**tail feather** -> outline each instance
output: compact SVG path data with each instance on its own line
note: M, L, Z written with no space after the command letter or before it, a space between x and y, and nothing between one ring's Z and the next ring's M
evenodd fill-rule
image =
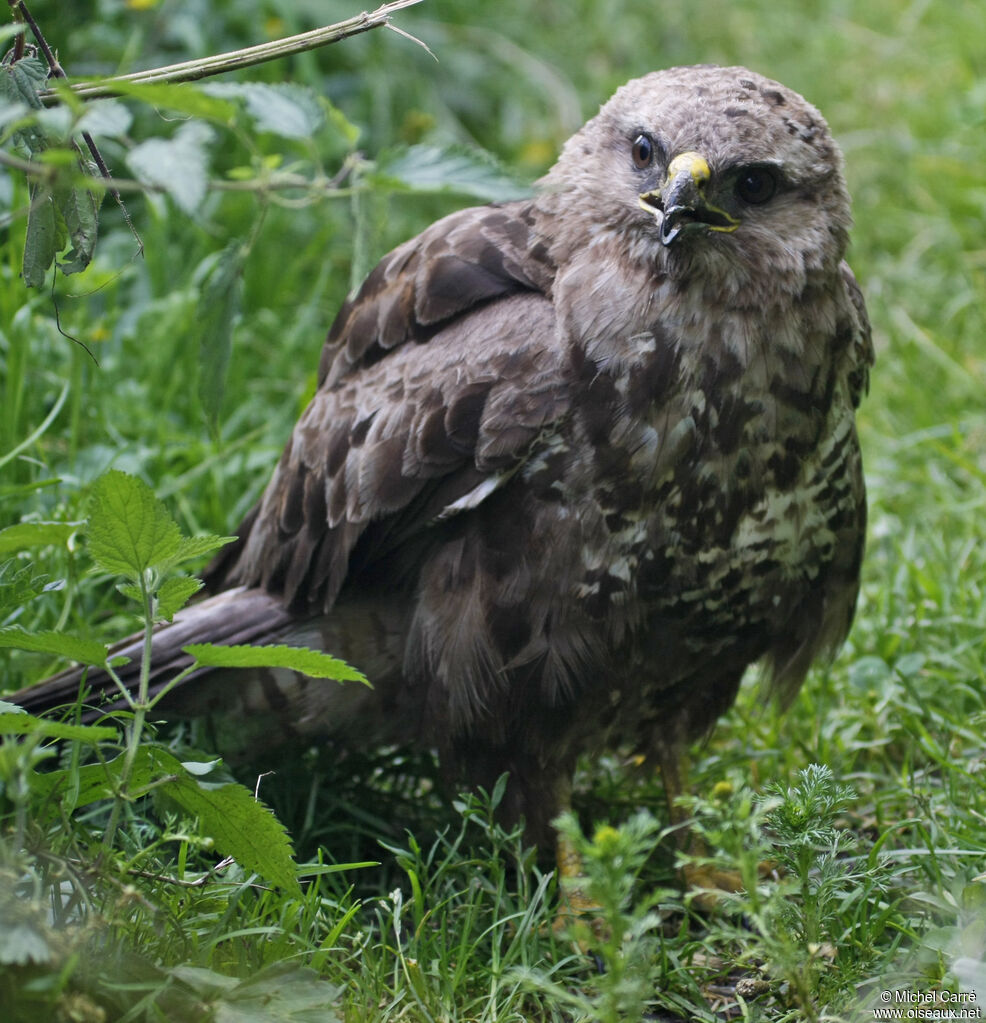
M151 698L193 661L183 648L204 641L220 645L280 643L322 649L361 669L376 687L312 679L289 669L266 668L222 669L204 667L188 674L157 706L154 713L169 719L210 718L226 754L275 746L287 740L332 736L342 740L398 742L419 734L421 699L403 679L403 664L406 624L404 607L385 598L342 601L328 614L306 617L286 609L278 598L259 588L240 587L217 594L186 609L153 632L149 688ZM75 704L83 687L83 721L90 722L127 704L107 671L74 667L4 697L34 714ZM134 633L111 650L131 659L114 671L130 693L138 691L144 635Z

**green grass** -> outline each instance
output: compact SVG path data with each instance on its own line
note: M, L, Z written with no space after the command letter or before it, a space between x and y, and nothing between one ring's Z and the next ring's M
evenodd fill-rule
M714 857L746 875L751 887L710 918L677 888L663 792L654 771L612 757L580 766L575 800L615 932L598 947L606 972L551 930L556 894L548 869L489 820L488 804L469 796L451 807L429 758L400 751L309 752L262 782L261 792L291 831L302 863L379 861L380 866L309 875L299 900L264 887L233 864L208 885L184 886L218 861L191 824L159 811L126 815L117 859L92 867L107 808L98 806L56 831L8 812L37 752L22 741L0 747L4 834L0 856L0 1002L14 1019L204 1019L221 1001L222 1018L240 1019L276 994L283 1018L364 1021L553 1021L639 1019L641 1000L655 1019L868 1020L881 990L975 986L986 1002L986 314L986 70L979 3L707 0L679 6L639 0L477 4L430 0L396 20L431 46L440 61L393 33L376 32L250 75L253 80L302 82L327 95L362 132L358 147L371 158L396 143L465 141L486 147L529 180L545 170L565 137L626 78L678 62L745 63L798 89L823 110L844 150L857 219L850 259L867 295L878 354L870 394L859 415L872 512L862 594L853 634L833 666L817 670L785 716L766 704L753 678L709 741L692 752L693 811ZM24 221L0 227L0 459L39 428L67 384L65 403L44 433L0 469L0 522L82 519L90 484L111 465L146 478L189 532L227 533L257 496L311 388L323 334L359 268L466 199L375 190L292 209L244 195L212 194L193 221L162 200L127 200L146 247L141 260L118 214L106 203L96 262L83 276L58 279L55 294L27 294L18 280ZM302 0L60 5L30 5L70 70L85 73L174 62L345 17L359 5ZM136 627L126 603L76 548L33 550L30 566L65 585L24 605L18 623L116 638ZM198 396L197 324L203 274L217 251L253 234L227 387L215 433ZM252 145L297 161L312 157L306 146L231 136L219 169L250 161ZM813 813L816 829L792 823L812 763L832 770ZM3 657L3 688L36 678L54 666L33 654ZM317 137L316 156L332 174L347 146L329 129ZM162 117L143 109L129 133L136 140L167 131ZM753 881L761 859L787 863L783 877ZM13 210L23 206L26 188L3 170ZM18 963L31 941L51 952L47 963ZM122 174L123 149L109 142L105 154Z

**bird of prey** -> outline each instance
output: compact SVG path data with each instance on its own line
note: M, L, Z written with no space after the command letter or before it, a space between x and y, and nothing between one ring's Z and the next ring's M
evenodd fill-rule
M506 816L525 819L530 839L548 844L578 756L620 746L668 763L731 706L747 666L760 661L782 699L796 692L813 660L838 648L854 614L864 539L865 498L854 412L867 386L872 349L862 295L844 258L851 218L840 153L820 113L795 92L742 67L693 66L655 72L625 85L569 141L531 199L462 210L440 220L387 255L339 312L321 355L317 392L298 422L262 498L205 576L212 594L155 634L152 685L173 677L188 642L278 642L322 648L365 670L375 688L316 682L286 670L200 671L169 694L170 713L257 722L254 736L419 742L437 750L451 779L488 788L507 771ZM75 699L78 675L64 674L12 697L33 708ZM114 689L93 674L93 699Z

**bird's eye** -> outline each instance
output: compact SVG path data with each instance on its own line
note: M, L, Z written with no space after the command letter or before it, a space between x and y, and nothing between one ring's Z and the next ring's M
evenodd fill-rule
M632 155L635 166L639 169L643 169L647 167L652 163L654 155L654 145L651 139L645 134L640 134L635 139L632 146Z
M735 189L736 195L746 203L754 205L763 204L773 197L777 189L777 177L771 169L762 168L748 168L742 172L736 182Z

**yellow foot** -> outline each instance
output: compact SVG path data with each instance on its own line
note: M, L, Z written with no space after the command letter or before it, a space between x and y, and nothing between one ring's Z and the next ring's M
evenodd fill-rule
M723 895L743 891L747 886L738 870L724 868L711 863L692 861L682 866L680 872L685 889L696 893L692 897L692 904L703 913L714 913L723 906ZM760 863L757 868L759 878L764 879L776 875L776 864L768 863Z
M559 906L552 928L557 938L570 937L584 955L606 937L605 923L598 914L600 908L584 889L581 884L584 880L581 857L568 839L559 835L556 848L558 875Z

